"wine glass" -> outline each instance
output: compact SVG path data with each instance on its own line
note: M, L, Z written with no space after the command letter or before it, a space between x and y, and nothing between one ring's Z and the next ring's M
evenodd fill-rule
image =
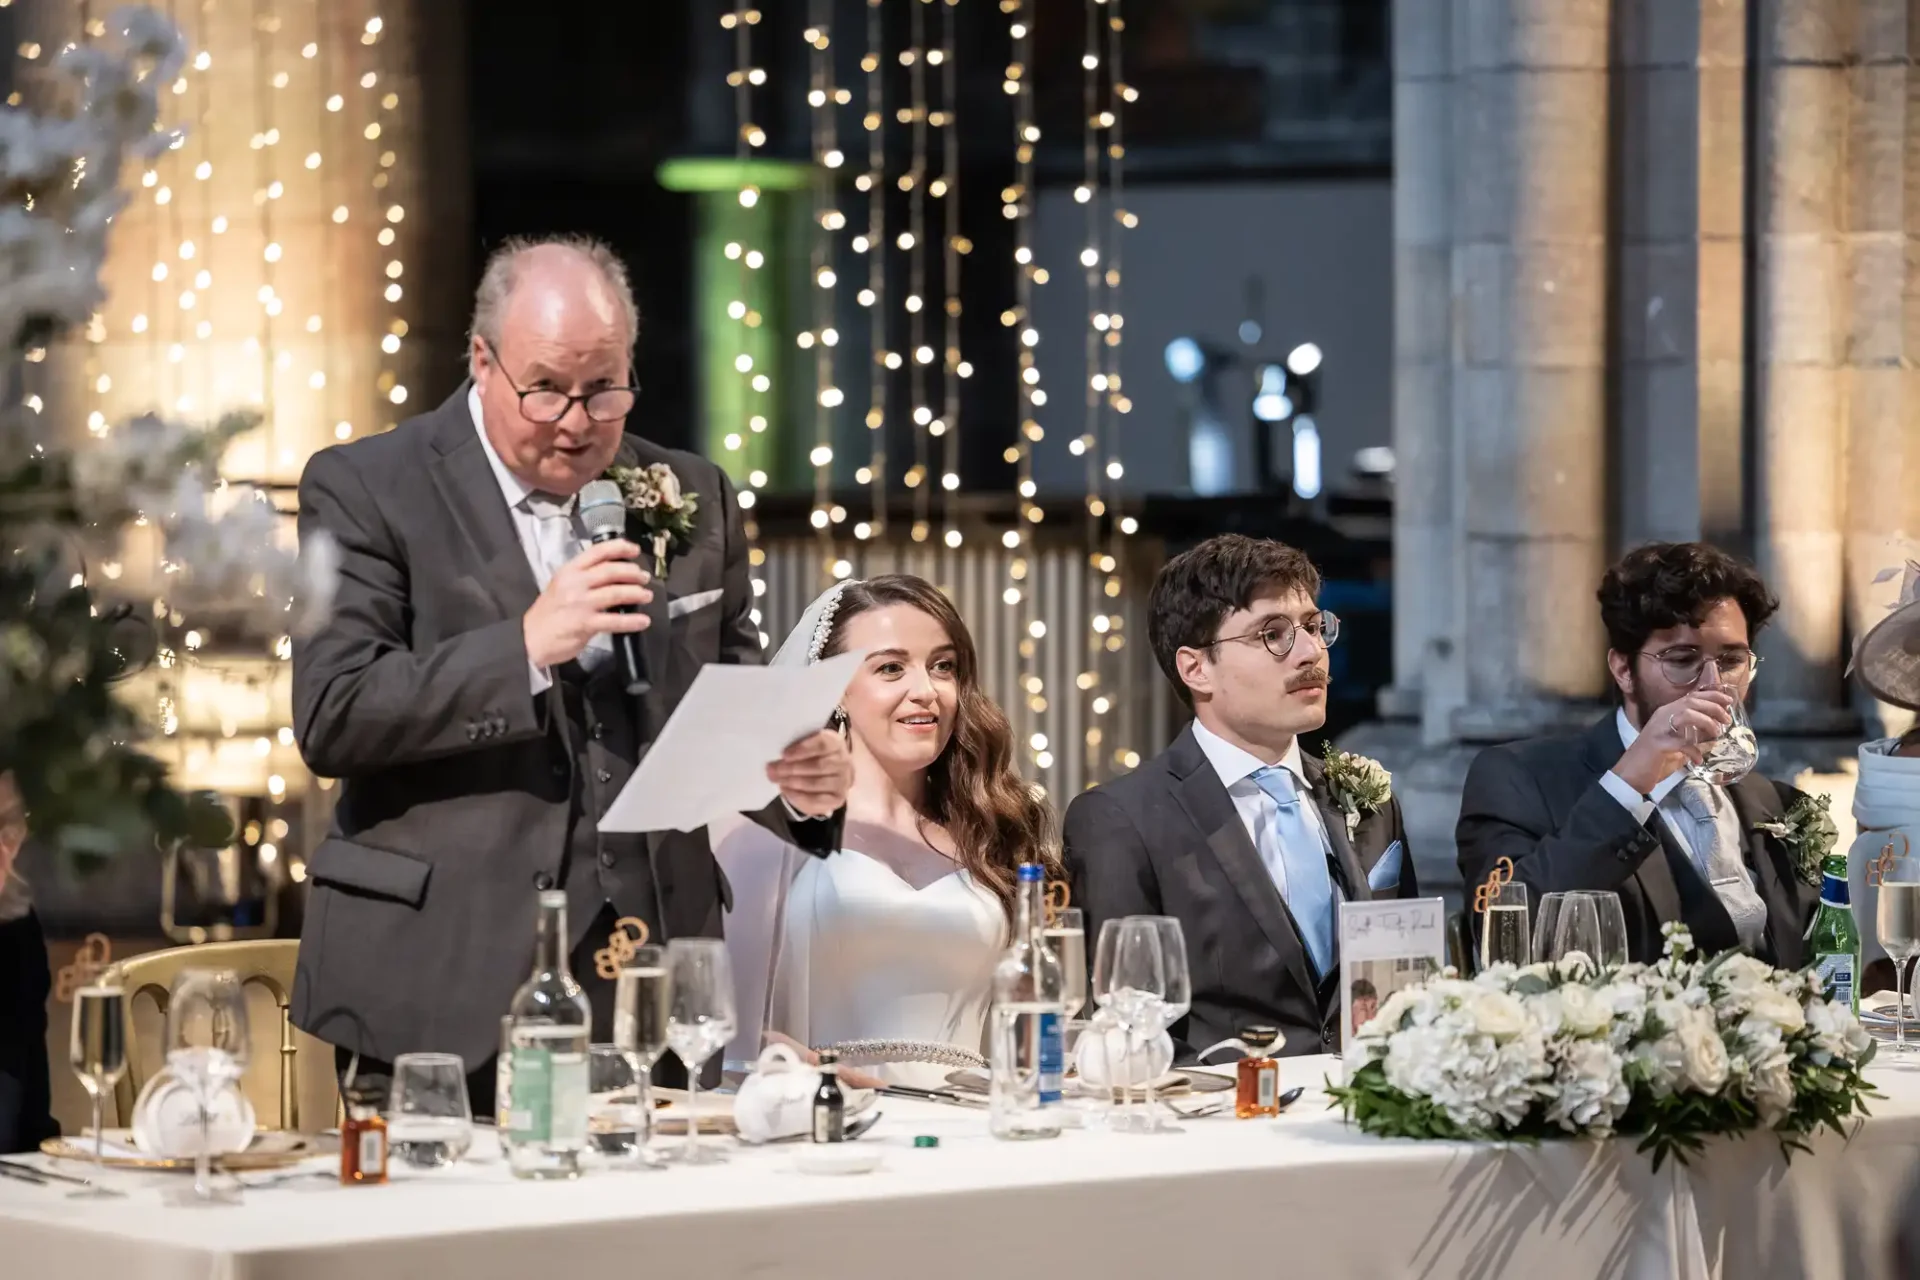
M1166 975L1160 930L1152 918L1132 916L1104 921L1097 944L1093 981L1094 1000L1122 1027L1128 1049L1123 1067L1116 1071L1110 1063L1108 1079L1125 1090L1127 1118L1119 1126L1132 1128L1134 1044L1141 1028L1152 1023L1154 1035L1158 1033L1158 1009L1166 994Z
M106 1096L127 1069L127 1017L125 991L112 970L97 983L81 988L74 994L69 1053L70 1064L91 1097L96 1169L104 1169L103 1107ZM69 1194L72 1199L124 1198L125 1193L93 1183Z
M1555 964L1567 964L1573 961L1584 962L1589 971L1597 969L1602 945L1600 915L1597 903L1585 894L1573 893L1564 898L1556 918L1549 957Z
M1687 775L1692 779L1723 787L1735 784L1754 768L1758 759L1757 738L1743 708L1748 680L1723 684L1716 659L1706 659L1701 662L1700 672L1695 678L1698 689L1725 689L1734 695L1729 725L1708 745L1700 763L1687 765ZM1698 743L1698 730L1688 729L1689 740ZM1751 676L1753 659L1749 656L1748 681Z
M666 949L666 966L671 987L666 1042L688 1071L687 1136L681 1159L688 1164L714 1163L725 1159L716 1148L700 1146L697 1102L700 1070L707 1060L733 1038L736 1024L733 980L725 944L719 939L674 939Z
M1045 940L1054 949L1063 973L1062 1025L1072 1022L1085 1005L1088 997L1088 978L1084 932L1084 915L1080 908L1065 908L1051 915L1044 931Z
M1876 925L1879 941L1895 964L1896 980L1896 1003L1894 1010L1896 1033L1895 1052L1906 1053L1910 1051L1906 1036L1909 989L1908 964L1920 950L1920 860L1909 854L1893 856L1890 851L1874 864L1880 873L1876 913Z
M1151 1034L1151 1038L1169 1029L1189 1012L1191 1004L1191 983L1186 942L1180 920L1167 916L1149 916L1159 933L1165 978L1164 993L1158 1012L1158 1025ZM1144 1132L1180 1132L1179 1128L1161 1117L1153 1079L1146 1082L1146 1115L1142 1127Z
M613 1042L631 1057L636 1080L642 1124L640 1147L645 1152L652 1129L651 1071L666 1050L672 988L665 947L654 945L637 946L631 959L621 970L617 979L614 1009Z
M238 1185L214 1185L210 1177L210 1108L217 1092L240 1082L251 1054L246 996L240 977L231 970L186 969L171 986L166 1013L166 1060L169 1068L191 1090L198 1107L200 1138L195 1159L195 1177L190 1191L169 1197L174 1204L239 1203Z
M454 1053L404 1053L394 1060L388 1107L388 1139L391 1151L413 1168L441 1168L459 1161L472 1146L473 1124L463 1059Z

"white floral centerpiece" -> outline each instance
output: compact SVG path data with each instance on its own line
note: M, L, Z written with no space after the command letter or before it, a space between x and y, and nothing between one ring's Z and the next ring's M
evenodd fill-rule
M1658 1166L1671 1156L1686 1162L1712 1136L1770 1130L1790 1155L1823 1126L1841 1133L1875 1093L1862 1074L1876 1047L1848 1006L1826 999L1814 974L1779 970L1739 952L1700 960L1685 927L1669 925L1667 952L1658 963L1601 970L1577 954L1558 964L1498 965L1469 980L1447 975L1394 993L1348 1048L1346 1084L1329 1087L1336 1107L1368 1133L1393 1137L1531 1141L1558 1136L1632 1135Z
M163 630L184 623L267 646L320 622L330 601L338 554L324 539L311 540L304 559L278 546L279 518L264 494L232 490L213 470L228 441L259 424L257 413L235 413L209 428L186 427L146 415L112 428L100 440L22 404L11 374L0 412L0 782L5 795L19 795L33 833L74 858L104 857L139 847L154 836L225 843L225 812L173 790L163 765L136 745L151 726L114 694L113 685L159 651L184 651ZM159 126L159 96L178 74L186 53L175 27L149 9L125 9L111 16L101 39L63 52L57 64L74 89L68 114L0 109L0 341L10 370L67 330L87 323L104 297L100 278L114 217L126 203L120 177L128 158L152 159L181 141Z

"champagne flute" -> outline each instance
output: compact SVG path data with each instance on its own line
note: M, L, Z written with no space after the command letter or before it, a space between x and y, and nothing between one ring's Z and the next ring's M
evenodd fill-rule
M617 980L614 1010L613 1042L629 1055L633 1063L643 1127L639 1141L644 1153L652 1132L651 1070L666 1050L672 988L665 947L654 945L636 946L631 961L620 970Z
M1894 1010L1896 1033L1895 1051L1904 1054L1912 1050L1906 1040L1909 963L1920 950L1920 860L1910 855L1898 855L1876 864L1882 872L1877 896L1876 925L1879 941L1895 964L1896 980L1896 1004Z
M1064 908L1051 918L1044 931L1045 940L1055 951L1063 972L1063 1023L1071 1022L1085 1006L1088 996L1088 983L1083 912L1078 908Z
M1617 967L1628 962L1628 947L1624 912L1618 892L1604 890L1575 890L1575 895L1591 903L1598 920L1597 950L1592 953L1596 964L1603 967Z
M1570 960L1584 960L1590 972L1597 969L1603 945L1601 934L1600 913L1596 902L1584 894L1569 894L1562 902L1557 917L1549 959L1558 964L1565 964Z
M190 1191L169 1197L172 1204L239 1203L237 1185L214 1186L210 1177L210 1110L216 1092L240 1082L250 1057L250 1040L245 992L239 976L231 970L187 969L175 980L169 993L166 1017L167 1065L191 1089L198 1107L200 1138L195 1159L195 1177Z
M1733 683L1721 681L1717 659L1703 659L1695 680L1699 689L1725 689L1734 696L1729 725L1708 745L1700 763L1687 765L1687 775L1692 779L1723 787L1730 786L1744 778L1757 764L1758 756L1757 738L1744 710L1747 679ZM1698 731L1689 729L1688 736L1691 741L1698 741ZM1751 675L1753 658L1749 658L1749 680Z
M1494 964L1503 962L1521 966L1530 963L1532 951L1528 914L1528 895L1525 885L1517 881L1506 881L1492 886L1484 886L1485 908L1480 935L1479 964L1483 972ZM1561 908L1563 916L1566 909L1564 902Z
M671 986L666 1041L688 1072L688 1132L681 1159L688 1164L716 1163L725 1158L717 1149L700 1145L698 1104L699 1074L705 1062L732 1039L736 1025L734 986L728 954L721 939L675 939L667 946L666 963Z
M74 995L70 1040L69 1061L91 1098L96 1169L104 1169L103 1107L106 1096L127 1069L126 1001L124 989L111 971L97 983L79 989ZM93 1183L69 1194L72 1199L124 1198L126 1193Z
M1119 1127L1133 1128L1133 1068L1137 1055L1133 1045L1139 1027L1156 1018L1167 987L1160 931L1151 918L1132 916L1105 921L1097 944L1093 983L1095 1001L1120 1025L1127 1050L1123 1064L1109 1064L1108 1080L1125 1090L1126 1118Z
M1191 983L1186 942L1180 920L1169 916L1149 916L1159 933L1165 979L1164 994L1158 1010L1158 1024L1151 1034L1155 1038L1187 1014L1191 1004ZM1144 1132L1180 1132L1179 1127L1161 1117L1153 1079L1146 1082L1146 1115L1143 1127Z

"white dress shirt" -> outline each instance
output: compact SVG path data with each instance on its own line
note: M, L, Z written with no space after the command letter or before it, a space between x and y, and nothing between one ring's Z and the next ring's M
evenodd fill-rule
M1253 780L1253 774L1266 767L1266 762L1221 738L1195 719L1192 723L1193 735L1229 795L1253 843L1283 899L1288 895L1285 865L1279 851L1281 847L1278 804ZM1296 738L1278 764L1290 772L1303 801L1302 811L1321 838L1323 850L1330 848L1323 820L1317 805L1310 801L1311 789L1303 770L1301 749Z

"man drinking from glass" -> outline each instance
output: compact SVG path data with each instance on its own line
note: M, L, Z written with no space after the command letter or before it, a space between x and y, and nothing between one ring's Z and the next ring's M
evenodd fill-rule
M1534 898L1554 891L1607 890L1621 897L1631 960L1652 961L1662 952L1662 924L1682 920L1707 954L1737 947L1781 967L1798 968L1818 891L1797 873L1793 850L1761 826L1779 821L1801 794L1752 771L1751 735L1740 712L1760 662L1751 643L1779 605L1756 570L1703 543L1656 543L1635 549L1607 572L1598 593L1618 707L1581 734L1491 747L1476 757L1466 780L1456 834L1461 871L1469 884L1484 881L1502 857Z

